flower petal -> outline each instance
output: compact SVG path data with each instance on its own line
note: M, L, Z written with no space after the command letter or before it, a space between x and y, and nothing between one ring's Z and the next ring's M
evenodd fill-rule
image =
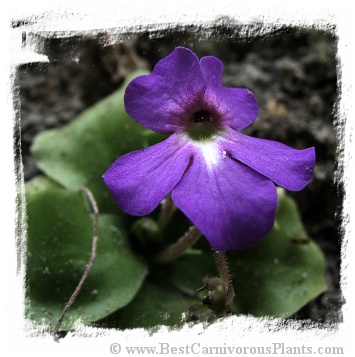
M223 63L215 57L211 56L207 56L200 59L201 69L207 82L207 88L205 94L205 101L217 111L223 118L225 124L236 130L240 130L248 126L256 119L258 112L258 105L254 96L249 90L241 88L230 88L222 86Z
M125 106L126 110L131 117L142 125L156 132L164 134L169 134L181 130L181 126L186 122L186 116L200 109L205 87L205 80L203 76L198 58L191 50L181 47L176 47L172 53L158 62L151 74L138 77L133 80L127 87L124 98Z
M263 175L267 177L278 185L283 187L291 191L297 191L303 189L309 182L312 178L315 164L315 148L311 148L300 150L294 149L278 142L274 141L247 136L235 131L230 130L228 136L224 140L224 149L236 159L247 165Z
M205 56L200 59L200 65L204 76L208 82L208 84L214 87L217 87L222 86L222 76L224 68L223 62L221 61L217 58L213 56Z
M118 206L126 213L139 216L148 214L156 208L157 206L172 189L180 179L190 162L191 153L178 136L173 134L166 140L148 148L129 153L116 160L103 176L104 181L110 190Z
M277 194L275 186L271 181L246 166L234 161L221 150L213 153L214 158L207 160L205 154L195 154L191 165L182 178L172 191L172 198L175 203L206 237L214 249L220 250L243 249L254 245L269 233L273 226L277 203Z

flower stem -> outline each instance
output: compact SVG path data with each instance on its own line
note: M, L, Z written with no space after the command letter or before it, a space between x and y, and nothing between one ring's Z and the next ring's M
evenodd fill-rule
M162 264L170 262L177 258L180 255L188 248L195 244L202 234L195 226L191 226L188 231L173 244L163 251L159 253L152 258L153 262Z
M90 259L82 276L82 277L75 290L66 304L62 312L52 333L55 340L58 340L58 335L59 329L62 323L67 312L71 306L74 302L82 287L94 263L96 256L96 252L98 236L98 219L99 213L97 204L90 190L84 187L80 190L85 192L89 199L94 213L94 222L92 246L92 250Z
M219 275L219 276L224 283L229 283L230 281L229 268L226 256L224 251L213 250L214 257L217 268Z
M171 194L168 194L164 200L163 199L160 214L158 220L158 224L162 230L166 227L176 209L176 207L173 201L172 202Z
M228 309L230 306L234 298L234 290L232 285L232 281L230 276L230 272L226 255L224 251L213 250L214 257L219 276L220 278L223 282L225 288L226 296L226 308Z

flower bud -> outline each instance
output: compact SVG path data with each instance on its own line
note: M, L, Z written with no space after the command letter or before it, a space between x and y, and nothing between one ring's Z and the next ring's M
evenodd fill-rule
M143 251L147 253L156 251L160 249L163 243L163 235L159 226L154 220L148 217L143 217L134 222L131 228L131 232L133 236L134 245L135 245L137 249Z

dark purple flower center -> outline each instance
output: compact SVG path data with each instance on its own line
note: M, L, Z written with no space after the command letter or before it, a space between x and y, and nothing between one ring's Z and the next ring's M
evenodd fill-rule
M194 124L195 123L212 122L213 120L211 115L208 111L202 110L199 111L194 113L192 120Z
M188 123L187 132L190 138L197 141L204 141L212 138L215 133L219 130L219 121L207 110L201 109L193 114L190 118Z

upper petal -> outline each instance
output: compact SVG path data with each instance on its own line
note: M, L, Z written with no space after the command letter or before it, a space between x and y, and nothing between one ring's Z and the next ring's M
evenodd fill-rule
M312 178L315 164L315 148L311 148L300 150L294 149L278 142L264 139L250 137L234 131L230 130L227 136L222 140L224 149L236 159L247 165L268 178L280 186L292 191L297 191L303 189L309 182Z
M201 69L207 82L207 88L205 92L205 101L218 112L221 116L225 125L227 125L236 130L240 130L248 126L256 119L258 112L258 105L254 96L248 89L240 88L230 88L222 86L223 63L215 57L211 56L207 56L200 59Z
M124 98L125 106L127 112L131 117L142 125L154 131L164 134L169 134L181 130L181 126L185 124L187 116L200 109L202 99L205 88L205 80L201 70L199 61L197 57L191 50L181 47L176 47L172 53L158 62L151 74L138 77L133 80L127 87Z
M221 86L222 84L222 76L224 68L223 63L222 61L221 61L217 58L213 56L205 56L200 59L200 65L204 76L208 82L208 84L214 87Z
M103 176L104 181L110 190L118 206L126 213L139 216L148 214L156 208L157 206L172 189L180 179L189 164L190 160L191 154L186 146L175 133L166 140L148 148L132 152L125 155L116 160Z
M172 198L175 203L206 237L214 249L220 250L243 249L254 245L269 233L273 226L277 202L277 195L275 185L269 180L246 166L234 161L229 157L216 145L216 148L210 147L203 153L195 153L192 163L172 192Z

